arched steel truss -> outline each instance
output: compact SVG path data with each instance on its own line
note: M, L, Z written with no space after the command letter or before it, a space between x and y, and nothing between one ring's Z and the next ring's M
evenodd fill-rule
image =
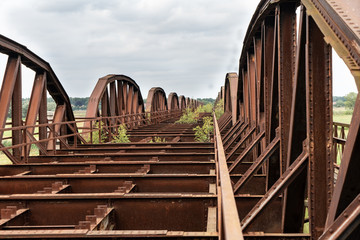
M163 89L159 87L154 87L149 90L146 103L146 112L151 112L164 111L168 110L167 100L166 95Z
M12 130L11 137L12 146L22 144L22 146L13 149L12 153L5 150L4 153L14 162L22 162L29 153L30 149L29 143L36 141L36 138L43 141L36 144L42 154L47 154L47 150L55 150L55 144L52 140L46 141L46 139L51 139L55 137L72 133L77 132L77 128L75 124L69 124L61 126L58 123L75 120L72 110L69 98L57 77L49 64L22 45L12 40L0 35L0 52L8 55L8 59L0 93L0 128L11 127L18 127ZM21 72L22 66L23 65L31 69L36 73L26 117L23 122L22 118L22 76ZM43 125L48 123L47 110L47 92L53 98L56 103L56 108L51 126ZM62 144L73 143L73 137L61 138ZM11 108L11 123L6 123L10 106ZM36 134L34 126L37 122L41 125ZM4 140L4 131L0 131L0 139Z
M191 103L191 99L188 97L187 96L185 102L186 100L186 104L187 108L191 108L192 107Z
M87 109L86 116L87 118L102 117L110 117L117 116L140 113L144 113L144 104L140 89L134 80L124 75L108 75L99 79L90 97Z
M169 110L176 110L180 109L179 100L179 99L176 93L175 92L171 92L168 97L168 106Z
M239 111L239 106L238 108L239 103L237 102L238 100L237 92L238 88L238 77L237 73L228 73L226 75L224 87L224 95L225 93L224 102L224 111L227 112L231 112L232 118L232 123L235 124L235 123L238 119Z
M279 233L302 233L305 221L304 212L308 210L311 239L345 238L356 239L360 231L358 218L359 212L360 180L359 176L360 162L356 160L360 155L360 98L357 98L354 113L335 186L334 181L334 162L332 108L332 47L349 67L359 89L360 53L360 40L359 19L360 3L353 1L336 1L314 0L292 1L274 1L262 0L258 6L247 31L240 59L238 76L234 73L227 73L223 93L218 95L224 99L225 113L219 123L230 174L240 167L242 162L252 161L252 165L233 186L235 195L244 191L244 185L250 181L259 170L266 175L266 193L250 211L240 219L243 232L251 235L250 232ZM269 215L280 221L263 221ZM274 203L281 197L281 203L276 210Z
M179 105L181 110L182 108L182 110L186 108L187 104L186 106L186 100L184 96L185 95L180 95L179 98Z

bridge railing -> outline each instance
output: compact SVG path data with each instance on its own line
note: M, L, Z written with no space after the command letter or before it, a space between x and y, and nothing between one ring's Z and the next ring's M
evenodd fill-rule
M334 163L336 168L340 168L339 167L341 163L341 159L344 149L347 137L348 132L349 130L350 124L335 122L333 122L333 139L334 159Z
M0 150L13 164L23 163L28 161L29 155L34 154L29 150L35 146L39 151L34 155L54 155L58 149L62 149L66 148L75 147L79 144L95 143L94 139L96 135L99 139L103 133L110 140L120 125L124 124L127 129L131 129L142 126L155 124L171 118L181 116L182 110L166 110L164 111L150 112L122 115L122 116L87 118L80 118L74 121L52 122L41 124L23 126L8 128L0 128L0 132L3 137L0 143ZM21 136L22 142L19 144L12 145L14 133L18 133L17 136ZM46 139L39 140L39 129L46 129ZM62 129L70 128L73 131L70 134ZM34 134L30 134L30 129L35 129ZM90 127L83 127L87 125ZM77 131L75 127L77 125Z
M219 235L224 236L223 240L224 239L231 240L233 239L240 240L244 239L240 223L240 221L237 209L232 185L227 164L221 136L219 126L214 113L213 118L214 123L215 153L215 158L217 174L218 178L217 181L218 205L219 231Z

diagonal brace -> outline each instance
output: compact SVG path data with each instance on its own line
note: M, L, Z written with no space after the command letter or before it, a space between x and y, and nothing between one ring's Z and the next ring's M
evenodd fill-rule
M256 172L261 166L276 150L279 147L280 137L278 136L273 139L273 140L266 148L264 151L249 168L234 186L234 192L237 192L245 183L249 181L252 175L256 173Z
M232 172L237 165L242 161L247 154L251 152L254 148L261 140L265 135L265 131L262 131L262 132L258 134L252 142L244 150L240 155L229 168L229 172Z
M301 154L298 157L275 183L272 187L255 206L245 217L242 222L243 229L247 228L250 224L268 204L270 202L289 186L293 181L302 171L307 165L308 161L308 153L306 149L305 148Z

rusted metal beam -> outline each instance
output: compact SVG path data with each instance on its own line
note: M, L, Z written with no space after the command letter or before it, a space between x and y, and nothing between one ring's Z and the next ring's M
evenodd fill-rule
M19 65L17 74L17 78L14 87L14 91L12 96L11 105L11 116L12 127L18 127L23 125L22 120L22 84L21 65ZM23 136L21 130L14 130L11 132L12 140L12 145L16 145L22 143L23 139L22 138ZM21 147L19 148L14 148L13 151L13 159L17 159L18 162L21 158L22 153L22 149Z
M279 141L279 137L276 137L267 147L263 152L254 162L248 169L240 179L239 181L235 183L234 188L234 192L236 192L249 180L252 175L256 173L256 172L261 166L264 162L266 160L270 157L279 146L278 147Z
M5 127L7 116L9 109L10 103L16 82L17 82L19 70L20 68L20 56L16 57L9 57L8 60L2 85L0 93L0 106L1 104L0 113L0 126L1 128L5 128ZM3 137L3 132L0 132L0 141Z
M255 137L251 142L241 153L234 161L232 165L230 166L229 171L231 172L238 164L242 162L247 155L248 154L254 149L257 144L259 144L259 143L264 136L265 134L265 132L264 131L255 136Z
M330 205L325 227L327 230L335 220L346 208L355 198L360 192L358 181L359 175L357 169L359 169L359 161L357 161L358 157L360 154L359 140L360 138L360 99L358 94L355 105L354 113L350 127L347 140L344 151L339 172Z
M237 213L235 201L229 175L229 171L226 163L226 159L221 138L220 131L217 122L215 114L214 117L214 125L216 137L217 160L219 167L219 177L221 184L221 195L222 203L221 201L222 214L224 229L224 235L226 239L243 239L242 229L241 229L239 217Z
M324 232L318 240L333 239L355 239L358 237L359 229L358 229L360 221L360 193L347 207L328 228Z
M245 230L251 223L269 203L271 201L276 197L278 197L279 193L289 186L290 183L306 168L308 160L308 154L306 149L304 149L303 153L299 156L297 160L293 162L291 166L284 172L282 176L272 187L264 196L258 203L247 215L242 221L242 226Z
M63 105L61 105L56 107L53 119L53 123L58 123L63 122L64 117L65 113L65 106ZM58 135L60 135L60 125L53 125L53 127L50 131L49 136L49 138L52 138ZM47 145L47 149L55 151L56 149L56 142L54 139L53 141L49 141Z
M307 25L308 29L308 66L307 75L308 98L308 120L309 152L309 178L310 183L308 196L309 207L310 227L312 238L315 239L319 238L324 229L326 218L332 195L334 174L333 163L332 122L332 107L333 103L332 98L332 66L331 47L323 39L323 35L311 17L309 17Z
M37 74L35 77L34 83L30 100L27 114L25 122L25 125L28 126L35 125L39 113L41 101L42 101L43 93L43 92L47 90L44 89L46 80L46 73L42 73L44 74ZM31 127L25 130L31 135L34 135L35 128ZM26 150L26 154L29 154L30 150L30 145ZM26 136L26 142L30 142L30 140L28 136Z

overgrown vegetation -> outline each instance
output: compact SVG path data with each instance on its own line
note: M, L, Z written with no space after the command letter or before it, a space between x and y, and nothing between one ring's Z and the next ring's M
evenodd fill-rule
M201 126L197 126L194 128L193 129L195 133L195 141L200 142L210 142L211 140L211 136L213 133L213 122L212 117L204 117L203 120L203 125Z
M199 116L199 113L196 111L194 111L190 108L186 108L184 113L183 114L180 118L180 119L175 122L177 124L192 124L197 123L197 120Z
M215 106L215 113L216 119L219 119L224 113L224 100L222 99L218 101Z
M196 110L196 112L201 113L211 113L213 110L213 105L214 104L208 103L204 105L200 105Z
M198 118L200 113L211 113L213 110L213 105L212 103L208 103L204 105L201 105L194 110L191 108L186 108L185 111L178 121L177 121L174 123L181 124L192 124L197 123Z
M150 143L162 143L166 142L166 139L165 138L161 138L161 137L156 136L152 138L149 142Z
M106 141L107 137L104 129L102 129L100 130L99 126L99 122L95 122L93 126L93 130L97 130L92 132L92 143L94 144L98 144Z
M110 142L117 143L129 143L130 141L129 136L127 134L127 129L125 125L126 124L122 124L118 127L117 132L118 132L117 134L113 136L113 140Z

